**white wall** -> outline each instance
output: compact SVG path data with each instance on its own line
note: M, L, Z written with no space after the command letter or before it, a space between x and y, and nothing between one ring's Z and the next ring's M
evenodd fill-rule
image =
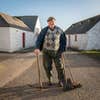
M11 46L11 52L22 49L25 49L23 48L22 39L22 34L24 31L25 35L25 48L28 48L34 46L34 36L33 32L26 31L19 29L14 28L10 28L10 32Z
M41 27L39 18L38 16L37 21L35 27L34 33L35 32L36 33L40 33L41 29Z
M70 45L73 49L74 48L81 50L86 48L87 46L87 34L77 34L77 41L75 41L75 34L71 35L70 36ZM69 40L66 41L69 42ZM68 40L68 35L67 38ZM67 44L68 44L68 43L67 42Z
M92 29L87 32L88 34L88 44L86 49L88 50L95 49L100 49L100 21L92 28L90 28Z
M38 18L35 26L34 33L34 42L35 40L34 44L35 46L35 43L39 34L41 30L41 27L39 17Z
M34 33L29 31L25 31L20 29L9 27L0 27L0 51L4 51L11 52L18 50L23 49L22 40L22 33L24 32L26 37L25 38L25 48L27 48L35 46L35 44L37 37L41 30L41 28L39 19L38 17L37 22L35 28L35 29Z
M8 27L0 27L0 51L10 51L10 32Z

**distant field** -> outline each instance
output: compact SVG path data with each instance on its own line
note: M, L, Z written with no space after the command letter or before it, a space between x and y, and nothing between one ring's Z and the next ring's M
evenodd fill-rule
M89 50L85 51L80 51L81 54L85 54L86 55L99 61L100 61L100 50Z

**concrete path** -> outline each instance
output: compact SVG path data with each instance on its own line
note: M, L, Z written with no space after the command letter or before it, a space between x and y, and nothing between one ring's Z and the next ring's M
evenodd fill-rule
M3 75L1 78L1 73L4 74L3 72L6 72L4 76L5 78L5 76L8 71L6 68L12 65L11 63L13 60L13 67L10 68L12 69L16 68L15 73L14 73L12 75L14 74L15 75L13 79L11 80L6 84L2 87L0 89L0 100L99 100L100 96L100 62L98 62L93 59L86 56L80 54L76 52L66 52L65 61L66 65L65 67L66 73L66 77L70 77L70 75L68 69L69 65L71 67L71 71L75 80L79 82L83 85L82 87L71 91L64 92L63 93L62 88L54 87L48 89L40 90L30 86L31 85L35 85L33 84L38 83L38 77L37 70L36 61L33 62L33 58L32 53L16 54L12 54L9 56L8 57L5 53L5 56L7 56L6 59L0 59L0 79L3 83ZM45 72L43 68L41 59L40 58L41 65L40 71L41 69L41 81L47 81L45 74ZM53 67L53 80L54 82L58 82L57 77L57 73L55 67ZM15 67L15 66L19 65L21 67ZM4 57L4 54L0 54L3 56L1 57ZM16 75L16 73L18 73L18 75ZM12 72L15 70L10 71ZM20 73L17 72L21 71L20 72ZM7 79L9 80L8 77ZM22 69L19 69L20 68ZM7 71L4 71L5 70Z

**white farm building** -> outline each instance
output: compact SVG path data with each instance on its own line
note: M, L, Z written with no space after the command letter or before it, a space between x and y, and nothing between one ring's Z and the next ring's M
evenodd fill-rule
M13 17L9 15L2 13L0 13L0 51L8 52L12 52L27 48L32 47L35 45L35 42L37 38L37 36L39 33L41 29L41 28L38 16L21 16L17 18L18 17Z
M96 50L100 49L100 15L98 15L93 17L92 17L82 21L76 23L71 25L65 32L67 36L67 47L68 47L80 50L94 50L92 49Z

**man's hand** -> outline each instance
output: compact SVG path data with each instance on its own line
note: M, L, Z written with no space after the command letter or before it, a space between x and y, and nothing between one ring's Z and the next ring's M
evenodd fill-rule
M35 55L39 55L40 51L39 49L35 49L34 52Z

